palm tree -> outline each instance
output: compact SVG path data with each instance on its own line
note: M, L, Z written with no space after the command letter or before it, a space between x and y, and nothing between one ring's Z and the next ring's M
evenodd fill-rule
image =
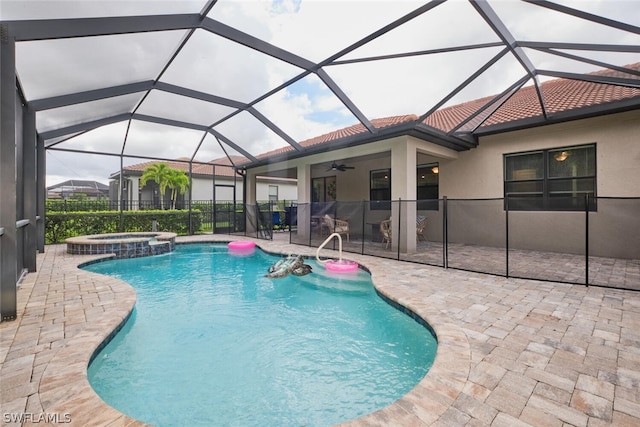
M160 203L161 209L164 209L163 201L166 190L169 185L172 169L165 163L155 163L144 169L140 182L143 187L150 180L155 182L158 184L160 192Z
M171 190L171 196L172 208L175 209L175 205L177 200L177 196L184 193L189 186L190 181L188 175L184 171L177 169L170 169L171 174L170 175L168 183L168 186Z

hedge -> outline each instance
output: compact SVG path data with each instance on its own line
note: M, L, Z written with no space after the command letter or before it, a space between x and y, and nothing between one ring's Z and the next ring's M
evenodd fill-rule
M71 199L67 200L59 199L46 199L46 212L94 212L118 209L118 201L112 202L106 199L100 200L75 200Z
M122 211L123 225L123 230L120 230L120 213L111 211L60 213L47 213L45 221L45 244L63 243L66 238L84 235L125 232L152 232L153 220L157 220L157 231L166 231L173 232L179 235L189 235L189 210L153 210L151 211ZM202 223L201 212L196 210L192 210L193 231L199 231Z

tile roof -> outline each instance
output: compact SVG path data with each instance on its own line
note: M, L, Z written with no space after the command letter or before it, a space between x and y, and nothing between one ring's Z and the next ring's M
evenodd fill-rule
M548 115L561 112L639 97L640 89L578 80L560 78L544 82L540 85ZM481 122L480 128L536 117L542 117L543 112L534 86L526 86L516 92L494 112L488 110L466 126L472 127ZM440 109L426 118L423 123L447 133L492 100L495 96L491 96ZM357 124L300 142L301 147L308 147L325 144L351 136L369 133L363 124ZM418 120L417 115L403 115L372 120L373 127L382 128ZM638 76L607 69L592 73L592 75L613 77L638 78ZM290 145L255 156L259 159L263 159L291 152L295 150ZM640 72L640 63L624 66Z
M606 84L560 78L543 82L540 86L546 108L549 115L561 112L599 105L634 98L640 96L640 89ZM542 116L542 109L534 86L527 86L522 88L513 95L482 124L481 128L493 125L514 122L520 120ZM486 97L438 110L424 121L428 125L447 132L451 130L469 115L476 111L494 98ZM612 70L601 70L590 75L601 76L633 78L639 77ZM625 66L640 72L640 63Z
M540 86L546 108L549 115L572 110L640 97L640 89L571 79L560 78L543 82ZM503 124L531 118L542 117L542 109L534 85L521 88L511 96L495 111L488 109L462 128L474 128L479 124L481 129L494 125ZM436 129L448 132L492 100L494 95L437 110L422 122ZM307 148L331 143L345 138L369 133L365 126L359 123L299 142L302 147ZM372 125L379 129L416 121L418 116L411 114L374 119L370 121ZM293 152L293 146L286 146L257 155L256 159L266 159ZM640 79L636 76L613 70L602 70L590 74L598 76L633 78ZM193 167L193 174L212 175L212 168L204 164L198 164ZM233 176L234 172L231 167L216 166L216 176ZM142 171L157 160L124 167L128 171ZM177 169L188 171L188 163L169 161L168 165ZM241 156L231 156L234 164L238 166L249 163L248 159ZM208 162L217 165L231 165L230 159L220 158ZM625 67L640 72L640 62Z
M69 180L47 187L47 190L51 190L60 189L66 187L76 189L92 189L105 191L109 191L109 186L100 182L91 180L74 180Z
M299 142L299 145L305 148L317 145L325 144L330 142L351 136L368 133L367 128L360 123L334 131L318 136ZM377 128L383 128L417 120L417 115L401 115L371 120L372 125ZM257 160L271 157L290 152L295 149L290 146L285 146L256 156Z
M212 165L215 165L215 175L218 176L234 177L234 171L231 166L231 160L238 166L245 163L249 160L241 156L231 156L231 159L226 158L226 157L213 160L205 164L199 163L194 163L192 170L193 175L213 175L213 169ZM165 163L170 167L175 169L182 170L188 173L189 169L188 158L179 158L174 161L160 161L156 160L144 162L124 167L124 171L141 173L149 166L159 163Z

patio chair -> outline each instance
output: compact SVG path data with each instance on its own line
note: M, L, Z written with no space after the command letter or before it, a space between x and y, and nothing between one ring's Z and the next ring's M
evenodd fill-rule
M330 234L336 233L342 235L346 235L346 236L348 242L350 238L349 223L344 220L334 219L326 213L323 218L324 220L324 224L327 228Z
M416 219L416 229L417 237L418 241L422 240L426 240L425 236L423 234L424 229L426 228L427 222L427 217L421 216L417 216Z
M391 219L387 220L381 221L380 226L380 231L382 235L383 239L383 243L385 243L385 248L386 250L391 242L392 237L391 232Z

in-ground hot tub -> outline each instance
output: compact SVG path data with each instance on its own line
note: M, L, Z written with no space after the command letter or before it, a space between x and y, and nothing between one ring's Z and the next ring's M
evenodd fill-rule
M131 258L162 254L172 252L175 248L175 242L176 234L168 232L131 232L129 233L117 233L80 236L69 238L65 240L67 247L67 253L79 255L114 254L116 258Z

